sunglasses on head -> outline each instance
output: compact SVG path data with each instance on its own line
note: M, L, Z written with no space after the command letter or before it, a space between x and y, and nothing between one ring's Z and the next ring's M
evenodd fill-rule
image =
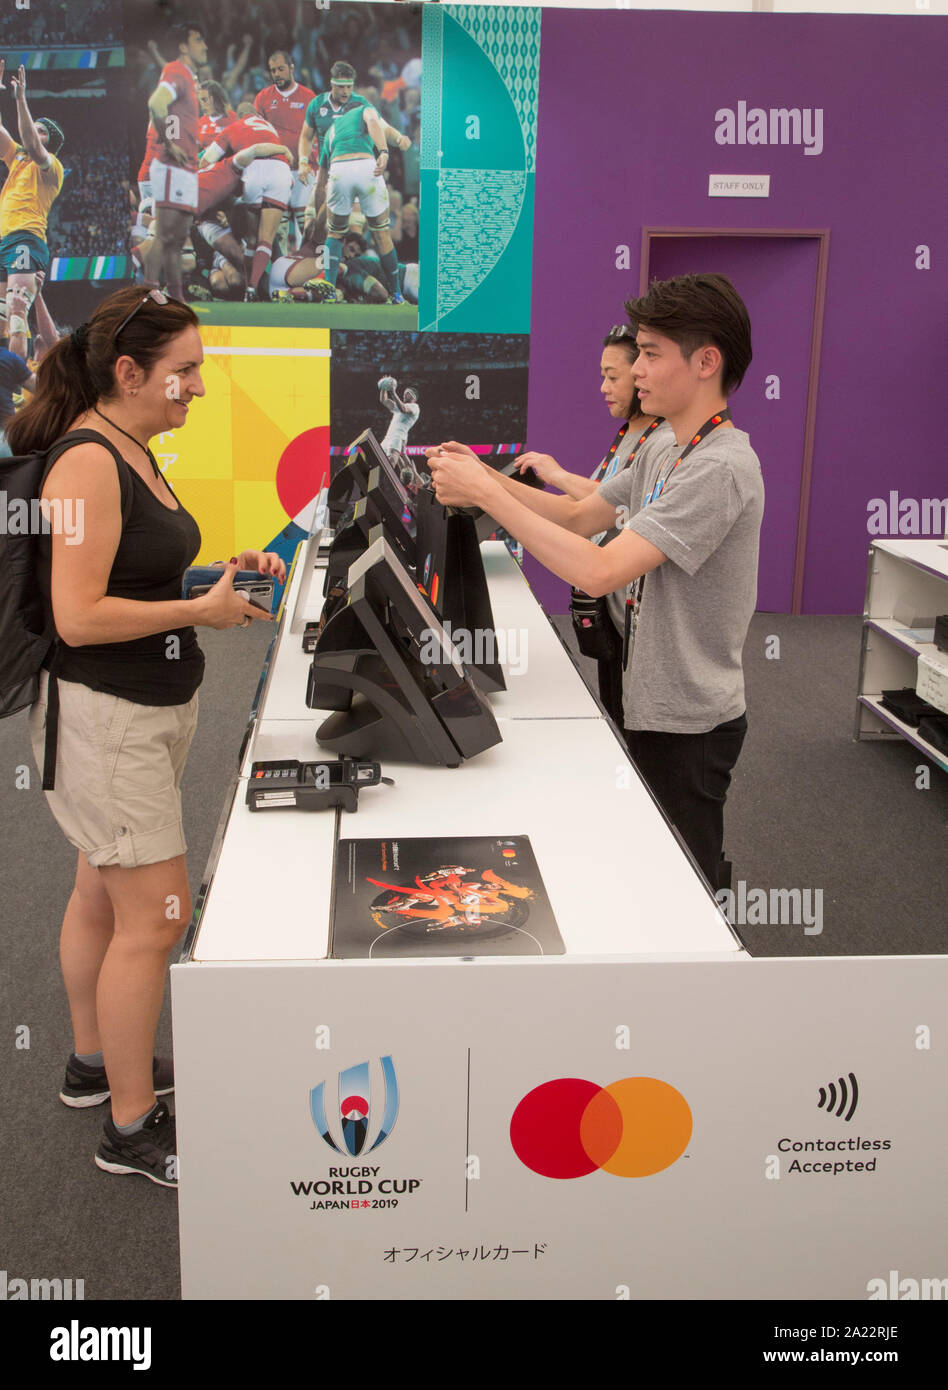
M638 331L627 325L614 325L609 331L608 337L611 339L629 339L634 342Z
M169 304L169 296L157 289L152 289L145 295L126 318L122 322L113 335L114 342L126 326L150 298L156 305L163 306Z

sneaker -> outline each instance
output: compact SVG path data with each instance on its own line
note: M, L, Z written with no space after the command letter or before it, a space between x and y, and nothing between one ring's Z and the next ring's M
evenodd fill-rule
M390 296L389 303L394 304L405 304L406 301L401 293L397 292Z
M244 303L257 303L257 295L254 288L248 286L244 293Z
M323 276L315 276L304 282L303 288L307 293L312 302L321 302L336 301L336 288Z
M185 292L189 301L208 302L213 299L213 295L208 285L197 278L188 281L185 287Z
M106 1119L100 1144L95 1156L96 1166L107 1172L124 1175L139 1174L160 1185L177 1188L177 1157L175 1121L164 1102L158 1102L150 1112L141 1131L129 1136L119 1134L110 1116Z
M110 1088L104 1067L97 1069L91 1068L78 1061L73 1053L67 1062L65 1080L59 1097L65 1104L73 1108L86 1108L103 1103L110 1097ZM156 1096L169 1095L174 1089L174 1074L172 1060L155 1058L153 1062L153 1077Z

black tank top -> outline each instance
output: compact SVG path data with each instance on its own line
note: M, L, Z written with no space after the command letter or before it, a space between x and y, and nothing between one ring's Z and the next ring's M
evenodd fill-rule
M165 506L105 436L96 436L116 459L123 502L123 527L106 590L106 596L149 602L180 600L183 574L200 550L201 536L196 521L179 502L176 511ZM72 647L59 639L52 652L51 668L64 679L141 704L163 706L187 703L199 687L204 675L204 658L193 627L189 626L130 640ZM50 602L51 538L41 537L41 586ZM170 497L175 495L162 476L162 482ZM132 491L130 506L127 500L129 486Z

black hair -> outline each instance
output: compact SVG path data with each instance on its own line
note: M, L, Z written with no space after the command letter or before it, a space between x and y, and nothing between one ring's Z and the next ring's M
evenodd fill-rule
M640 353L635 339L637 330L636 326L616 325L611 328L603 341L603 347L618 347L624 349L628 354L630 363L635 361ZM641 413L641 403L637 389L633 387L627 418L632 419Z
M58 155L65 139L62 127L52 118L44 116L39 116L34 119L34 125L43 125L47 131L47 148L52 155Z
M176 57L181 46L188 44L191 33L197 33L202 39L206 38L202 25L196 20L191 21L179 21L169 27L168 37Z
M723 275L711 273L680 276L666 281L654 281L645 296L628 301L625 307L631 321L641 328L650 328L676 342L685 358L690 358L695 350L710 343L718 348L723 357L722 392L726 397L738 388L752 359L751 328L746 306L731 282Z

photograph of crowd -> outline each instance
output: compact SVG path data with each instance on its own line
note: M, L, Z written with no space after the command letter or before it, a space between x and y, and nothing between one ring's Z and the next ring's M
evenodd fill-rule
M125 44L131 111L129 123L133 260L138 278L194 303L208 322L287 322L321 325L410 327L417 323L420 135L421 21L418 7L340 3L324 8L306 0L254 0L238 7L219 0L173 0L163 5L139 4L126 10ZM233 304L282 306L280 311L236 310Z

